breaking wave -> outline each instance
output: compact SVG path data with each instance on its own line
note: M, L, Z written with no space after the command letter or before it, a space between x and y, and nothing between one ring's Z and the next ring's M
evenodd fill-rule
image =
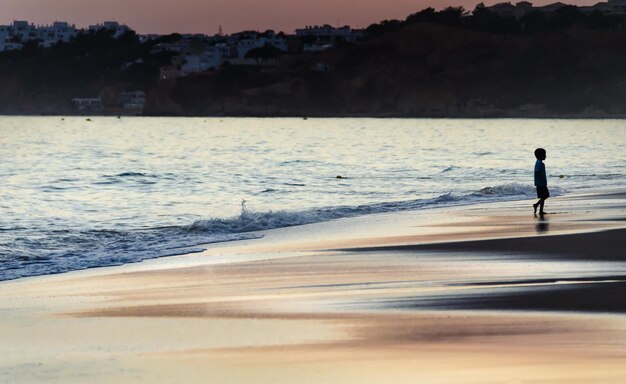
M439 207L469 204L486 201L531 197L534 193L534 187L518 184L506 184L481 189L472 193L458 194L451 192L427 199L418 199L351 206L324 207L298 211L281 210L275 211L252 211L243 204L241 212L238 216L227 218L213 218L196 221L189 225L130 230L50 230L42 232L36 229L20 228L3 228L0 232L0 281L28 276L57 273L94 267L117 265L159 257L199 252L205 249L204 244L259 238L262 234L258 231L316 223L337 219L381 213L397 212Z
M372 214L406 211L450 205L461 205L488 201L530 197L534 196L534 187L515 183L483 188L478 191L467 194L446 193L430 199L418 199L402 201L378 203L354 206L342 206L317 208L301 211L291 211L285 210L258 212L248 209L243 205L241 215L231 218L214 218L196 221L191 225L184 228L189 231L222 234L231 234L253 232L278 228L322 222L340 218L346 218Z

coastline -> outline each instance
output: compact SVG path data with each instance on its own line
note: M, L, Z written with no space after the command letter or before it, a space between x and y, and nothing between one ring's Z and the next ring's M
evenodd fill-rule
M626 223L626 195L624 191L552 198L548 202L549 215L542 219L533 217L529 201L510 201L354 218L267 231L262 239L212 244L203 253L148 260L140 263L0 282L0 372L0 382L109 382L162 381L265 382L421 382L480 383L513 380L528 382L623 382L626 378L626 308L622 302L626 288L626 259L622 253Z

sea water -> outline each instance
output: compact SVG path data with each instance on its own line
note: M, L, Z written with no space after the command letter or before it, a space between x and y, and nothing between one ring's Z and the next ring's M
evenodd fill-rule
M261 230L385 212L404 211L506 199L529 199L534 196L533 177L535 147L547 148L546 164L551 192L555 194L624 186L626 178L626 120L430 119L364 119L230 118L0 117L0 280L139 261L143 259L203 250L202 244L252 238Z

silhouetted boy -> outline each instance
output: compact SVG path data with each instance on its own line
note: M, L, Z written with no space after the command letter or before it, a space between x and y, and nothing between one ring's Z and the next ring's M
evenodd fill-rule
M534 213L537 213L537 208L540 207L539 215L544 215L544 203L546 199L550 197L549 191L547 187L547 178L545 168L545 166L543 162L546 158L546 153L545 149L541 148L537 148L534 153L537 160L535 164L534 173L534 184L537 190L537 196L539 199L537 203L533 204Z

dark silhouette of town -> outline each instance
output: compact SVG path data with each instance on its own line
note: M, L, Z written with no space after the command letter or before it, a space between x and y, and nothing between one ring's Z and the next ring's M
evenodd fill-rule
M227 35L220 32L214 35L139 35L126 26L110 22L79 30L65 22L41 27L18 21L8 26L0 26L0 114L45 114L216 116L310 116L440 117L626 117L626 8L624 0L612 0L589 7L577 7L558 3L538 8L527 2L498 4L490 7L479 4L471 13L461 8L449 8L439 11L429 8L410 15L404 20L386 20L363 29L328 26L305 26L294 33L246 31Z

